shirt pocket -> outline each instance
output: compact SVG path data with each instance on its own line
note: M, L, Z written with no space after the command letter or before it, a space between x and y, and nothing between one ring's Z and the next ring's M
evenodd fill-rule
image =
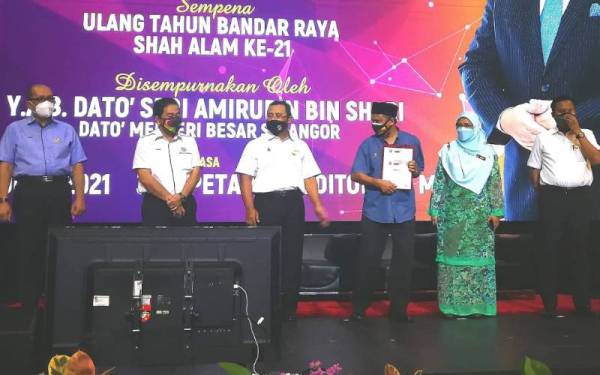
M288 157L288 161L289 159L290 166L289 166L292 171L299 171L302 175L304 171L303 168L303 156L302 152L298 149L294 149L290 151L290 155Z
M48 157L55 159L59 159L63 160L65 159L69 159L70 153L71 143L63 138L57 136L53 136L44 139L45 145L48 152Z
M581 148L578 148L573 150L574 155L573 156L573 160L577 163L587 163L587 162L580 149ZM572 146L575 147L577 146Z
M177 162L177 166L180 170L184 171L189 172L193 169L193 157L191 153L187 152L178 152L176 156Z
M269 151L270 152L259 153L259 154L255 156L254 161L255 159L255 166L256 170L255 173L258 171L262 171L266 169L272 164L274 160L278 160L274 153Z

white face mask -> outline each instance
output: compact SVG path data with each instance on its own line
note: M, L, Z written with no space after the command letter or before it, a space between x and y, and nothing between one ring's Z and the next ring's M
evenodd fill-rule
M41 118L47 118L51 117L54 110L54 103L53 103L49 101L44 101L44 102L37 104L35 108L35 113Z

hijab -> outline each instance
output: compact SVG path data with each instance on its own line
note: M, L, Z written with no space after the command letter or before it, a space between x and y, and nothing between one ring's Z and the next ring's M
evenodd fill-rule
M473 132L471 136L466 139L457 139L442 147L439 153L440 160L444 169L450 178L457 184L477 194L481 193L491 173L494 163L495 152L490 144L488 144L479 118L475 113L466 111L460 114L457 118L457 123L462 117L467 119L473 124Z

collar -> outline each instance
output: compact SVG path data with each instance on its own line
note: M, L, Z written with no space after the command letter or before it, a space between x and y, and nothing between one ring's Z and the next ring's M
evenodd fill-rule
M167 140L159 128L158 127L149 135L151 135L153 140L156 141L160 139L164 139L166 142ZM181 139L182 138L178 135L175 135L172 140L173 142Z
M282 139L277 136L272 134L270 131L266 130L264 134L264 137L265 135L267 141L273 141L277 139L279 139L282 143L289 140L289 141L294 142L296 141L288 131L288 138L284 139Z
M559 128L553 128L551 131L551 135L558 135L568 138L567 135L568 134L563 133L559 130L557 129Z
M31 116L25 118L27 126L28 125L36 124L40 125L35 117ZM56 123L56 119L55 121L54 117L51 117L49 122L48 122L46 126L47 126L53 123Z
M395 141L391 144L399 144L402 132L396 125L397 133L397 135ZM375 138L377 140L382 144L387 144L387 143L384 138L375 134L374 133L371 137Z

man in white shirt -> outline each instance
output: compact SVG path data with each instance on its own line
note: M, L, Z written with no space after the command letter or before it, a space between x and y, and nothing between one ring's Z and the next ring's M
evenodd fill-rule
M143 195L142 212L142 224L147 225L192 225L196 223L196 203L193 192L200 179L200 160L198 147L194 138L178 134L181 124L179 105L176 100L169 98L164 98L156 101L153 107L153 113L157 127L155 131L146 136L139 139L135 152L133 167L138 177L138 183L137 192Z
M527 164L530 169L531 182L539 194L538 213L542 239L539 257L540 289L545 309L545 313L548 317L559 318L564 316L556 312L556 298L558 289L559 255L561 239L564 234L571 234L569 250L574 256L574 270L575 286L574 301L578 314L590 315L588 248L588 239L592 213L591 206L592 198L590 186L593 180L591 165L600 164L600 147L597 143L593 133L589 130L580 128L573 99L566 97L558 97L551 102L552 114L557 124L557 128L550 132L542 132L535 139Z
M295 320L299 286L300 287L305 214L303 195L307 194L322 225L328 225L328 216L320 201L316 178L321 172L308 146L305 142L290 135L288 128L291 118L291 107L286 101L274 101L269 106L267 112L267 131L258 138L251 141L246 145L236 169L239 177L242 197L246 213L246 223L251 226L258 225L282 226L281 272L283 308L284 319Z

